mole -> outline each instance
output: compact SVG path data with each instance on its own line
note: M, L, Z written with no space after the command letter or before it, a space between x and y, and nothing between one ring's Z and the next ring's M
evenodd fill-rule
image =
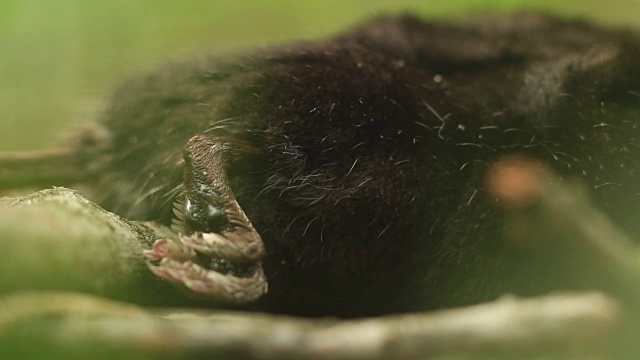
M505 215L488 193L483 179L492 162L511 154L527 156L547 164L563 178L577 178L588 186L595 203L625 231L640 230L640 59L640 34L631 30L602 28L585 22L538 14L475 17L456 21L425 21L411 15L380 16L327 39L278 46L221 57L203 55L174 63L124 82L91 130L81 132L67 148L25 161L10 174L0 172L0 188L83 184L94 190L93 199L104 208L130 219L172 224L181 242L158 241L146 253L153 273L196 294L249 309L306 316L358 317L471 304L509 293L530 294L541 291L528 272L543 273L526 251L511 248L501 235Z

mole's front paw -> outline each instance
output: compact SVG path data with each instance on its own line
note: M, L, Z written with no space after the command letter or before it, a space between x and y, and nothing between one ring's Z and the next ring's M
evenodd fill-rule
M182 199L176 202L174 229L180 233L180 242L159 240L144 254L152 261L150 268L154 274L183 287L198 295L233 303L246 303L254 301L267 292L268 284L262 268L261 260L265 253L264 245L259 235L237 202L228 182L226 174L226 158L232 146L218 138L203 136L196 136L185 145L184 154L186 168L182 194Z
M147 250L145 254L150 260L159 261L156 265L151 263L149 267L154 274L191 292L195 295L214 299L220 301L237 304L253 302L267 292L268 285L260 262L249 264L239 265L220 259L210 259L207 263L201 256L187 248L179 250L180 246L176 243L158 239L151 250Z

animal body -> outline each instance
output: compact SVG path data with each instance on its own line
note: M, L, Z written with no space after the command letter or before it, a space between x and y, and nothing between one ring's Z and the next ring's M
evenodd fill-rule
M95 198L103 207L131 219L172 223L183 235L181 244L159 244L150 252L157 274L199 293L225 294L253 309L301 315L363 316L467 304L497 297L506 292L529 294L550 289L526 274L546 275L525 251L508 246L501 234L503 215L485 189L484 174L492 162L507 154L525 155L547 163L562 176L578 177L591 188L596 203L628 232L638 228L640 181L640 35L630 31L602 29L585 23L537 15L515 15L457 22L426 22L411 16L385 17L373 20L327 40L266 49L227 58L198 57L131 80L118 89L93 132L82 137L70 151L55 155L71 169L60 174L35 175L10 186L47 183L60 178L83 182L96 190ZM236 280L222 291L213 284L218 273ZM251 287L252 298L240 288Z

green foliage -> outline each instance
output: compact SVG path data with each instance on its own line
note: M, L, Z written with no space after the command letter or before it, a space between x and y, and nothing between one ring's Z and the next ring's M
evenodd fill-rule
M112 87L125 77L171 59L207 49L224 50L293 39L322 37L339 30L367 17L390 12L410 11L425 17L445 17L480 11L514 11L526 9L541 9L573 16L588 17L614 24L637 24L637 16L640 12L640 3L632 0L615 0L615 4L593 0L561 2L550 0L455 0L443 2L411 0L389 1L383 0L267 1L140 0L136 1L116 0L107 1L91 0L0 0L0 112L2 119L0 130L0 151L53 147L68 127L89 122Z

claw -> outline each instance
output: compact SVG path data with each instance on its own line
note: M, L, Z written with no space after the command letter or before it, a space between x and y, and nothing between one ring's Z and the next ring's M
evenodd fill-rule
M212 270L208 270L190 261L185 262L181 262L168 258L164 258L159 266L149 265L150 270L156 275L170 282L181 286L201 296L213 298L231 303L239 304L248 303L256 300L268 291L268 285L262 268L259 264L251 277L238 277L227 274L222 274Z
M148 250L144 250L143 253L148 259L153 260L160 260L169 256L170 252L167 249L167 240L157 240L152 246L152 248Z
M196 233L189 235L181 235L180 239L185 246L208 256L222 258L231 261L239 261L241 262L254 261L262 258L265 252L264 246L259 236L256 232L238 231L233 232L226 232L224 235L216 233Z
M184 261L195 258L196 256L195 252L191 249L187 247L172 241L162 239L154 242L151 249L143 251L144 255L151 260L163 260L169 258L171 258Z
M224 300L234 303L248 303L256 300L268 291L268 285L262 268L260 265L251 277L246 278L224 275L214 271L206 271L203 278L199 279L195 279L191 278L185 281L184 285L195 292L202 294L216 294L217 298L221 298L218 294L225 294Z
M180 235L181 242L186 246L209 256L224 257L225 252L224 247L228 247L228 241L222 235L215 233L196 233L189 235Z

